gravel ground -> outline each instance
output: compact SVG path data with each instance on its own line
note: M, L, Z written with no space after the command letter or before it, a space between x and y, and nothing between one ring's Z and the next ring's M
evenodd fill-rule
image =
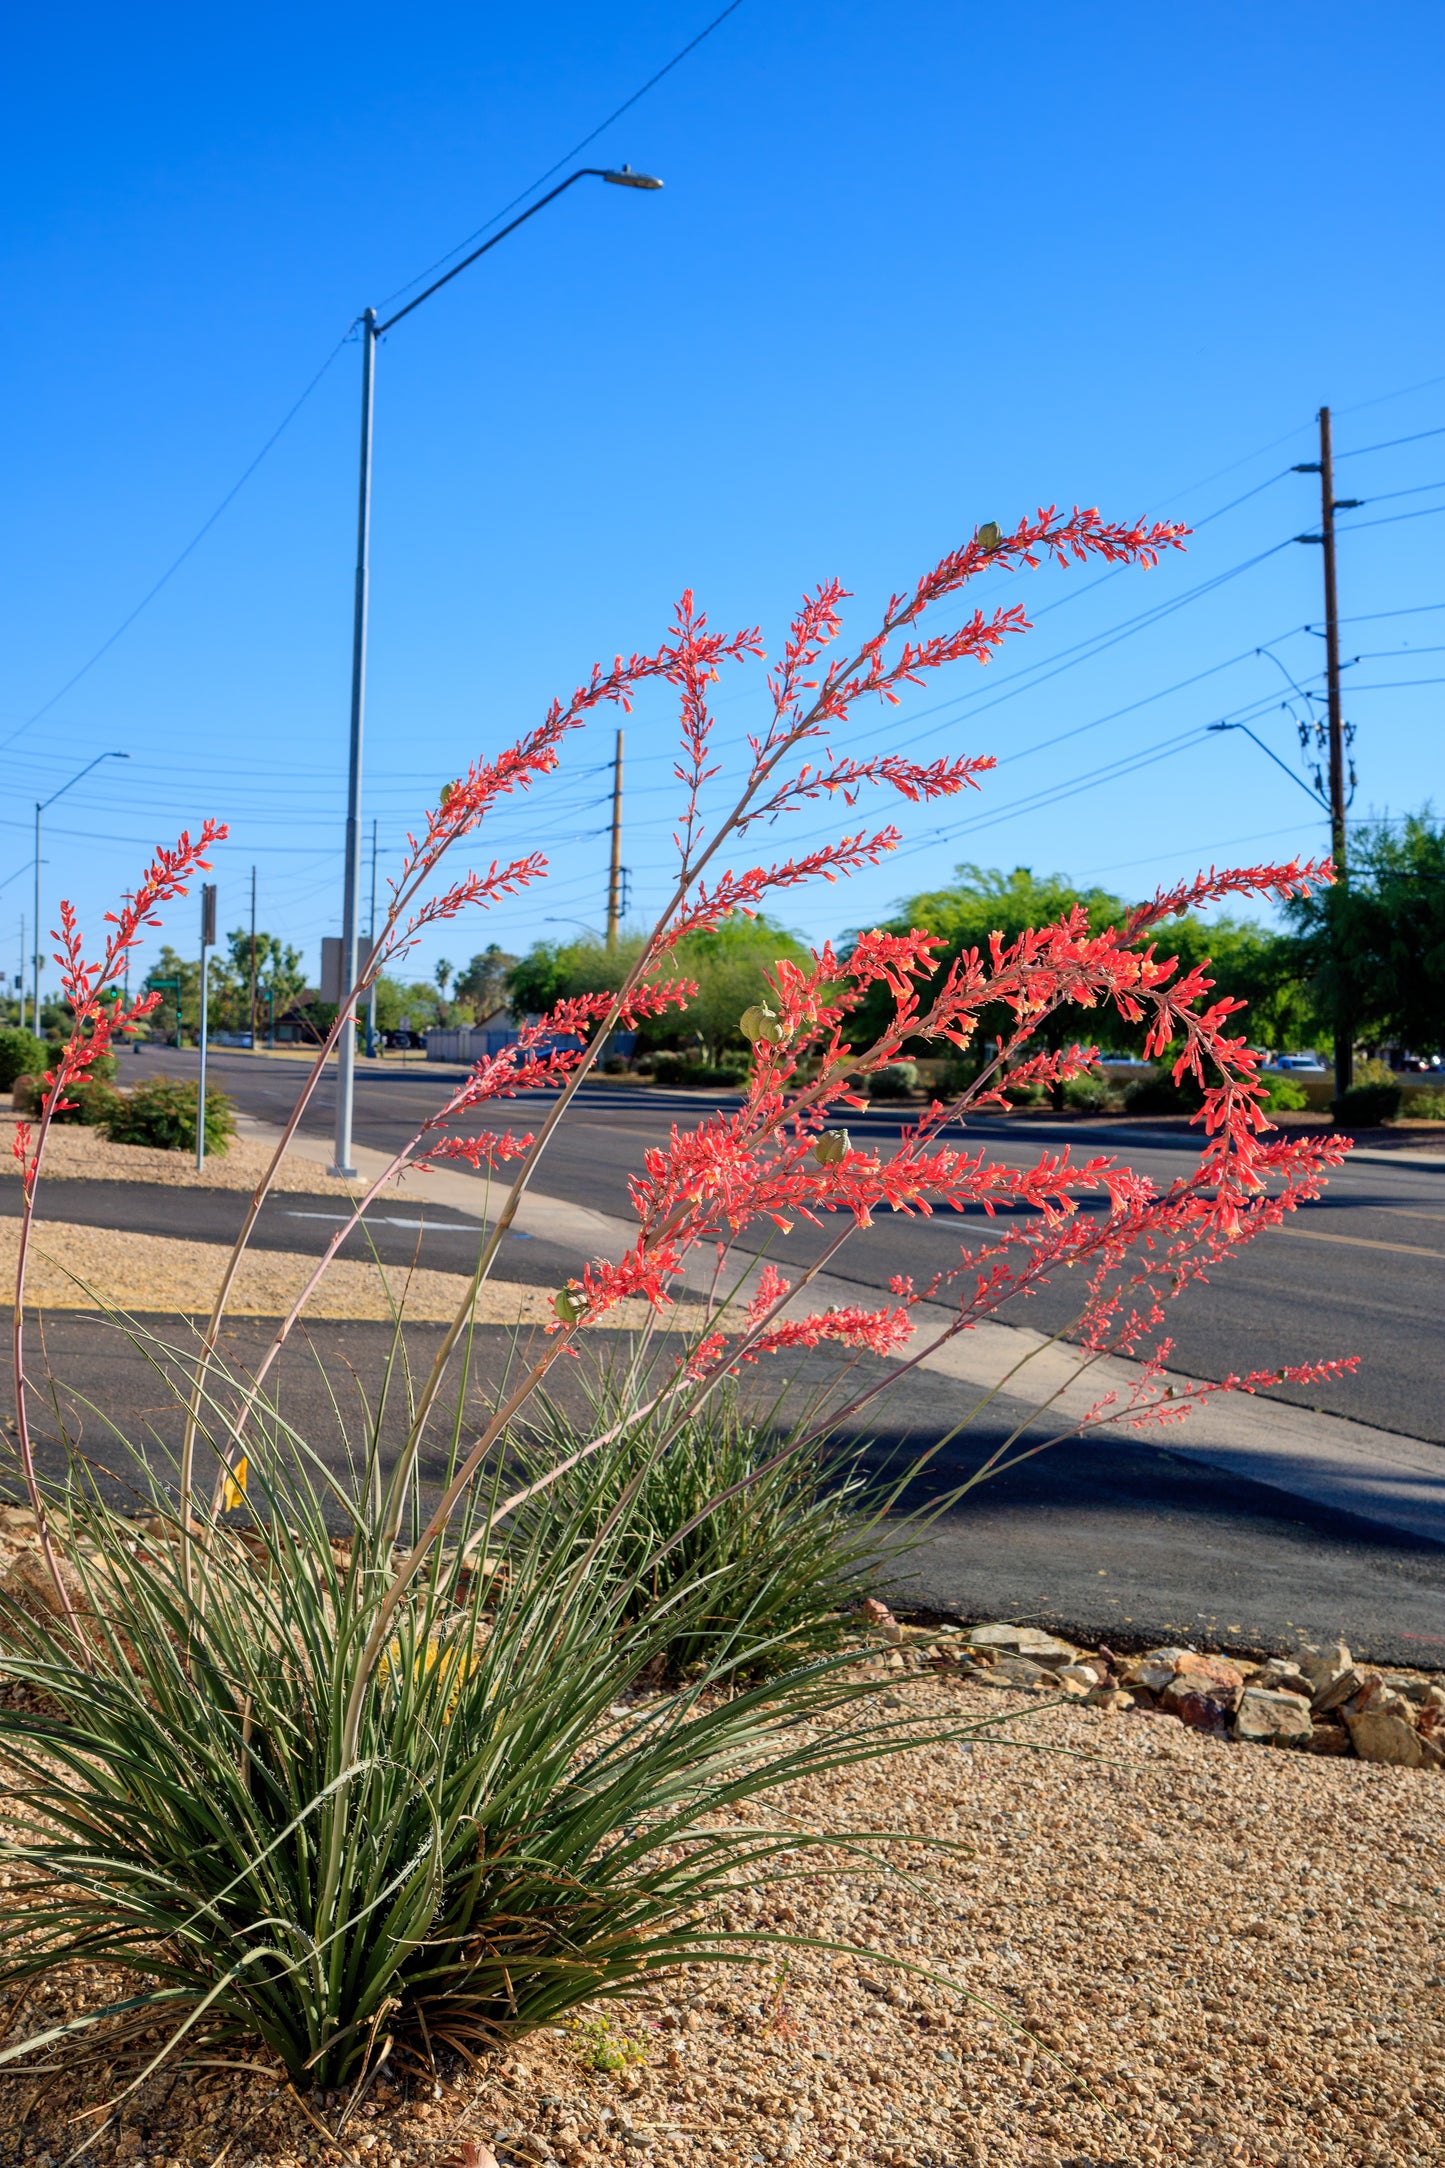
M199 1172L190 1153L114 1144L82 1125L55 1124L48 1137L42 1182L75 1178L140 1181L178 1187L254 1191L269 1163L272 1147L238 1136L223 1155L210 1154ZM315 1161L291 1157L283 1159L273 1185L279 1191L317 1194L333 1189L338 1195L359 1194L362 1186L331 1178ZM20 1172L12 1150L18 1116L0 1112L0 1174L18 1181Z
M1025 1703L926 1674L898 1685L929 1714L1008 1719L1014 1743L919 1749L890 1765L796 1787L779 1805L816 1829L882 1828L959 1847L947 1854L912 1840L890 1846L891 1869L837 1852L842 1878L800 1880L762 1906L743 1900L737 1921L856 1943L948 1976L971 2000L865 1957L778 1952L758 1972L692 1973L612 2025L642 2051L626 2071L595 2071L596 2031L543 2032L456 2083L378 2083L336 2147L275 2083L216 2071L151 2088L86 2160L292 2168L304 2160L489 2168L490 2156L517 2163L849 2163L865 2168L1129 2168L1192 2161L1314 2168L1445 2161L1444 1784L1420 1773L1217 1742L1157 1717ZM18 2079L0 2086L1 2163L61 2161L76 2143L82 2098ZM11 2020L11 2037L86 1993L79 1976Z
M27 1307L91 1311L103 1306L134 1313L208 1314L230 1252L220 1245L42 1219L33 1231L27 1277ZM450 1322L463 1296L470 1276L422 1268L385 1270L370 1260L335 1260L305 1310L309 1319L387 1322L397 1306L410 1322ZM301 1253L250 1249L243 1258L228 1310L233 1317L283 1317L314 1270L318 1259ZM479 1324L538 1326L555 1322L551 1289L517 1282L495 1281L484 1284L475 1313ZM660 1322L645 1299L625 1299L606 1314L601 1330L695 1329L704 1314L699 1304L676 1304ZM0 1284L13 1283L19 1236L19 1221L0 1221Z

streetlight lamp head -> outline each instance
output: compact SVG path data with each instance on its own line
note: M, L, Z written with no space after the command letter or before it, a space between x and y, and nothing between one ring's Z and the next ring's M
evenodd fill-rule
M651 175L634 172L627 163L619 169L606 169L601 176L605 181L617 185L623 185L642 190L661 190L664 185L661 180Z

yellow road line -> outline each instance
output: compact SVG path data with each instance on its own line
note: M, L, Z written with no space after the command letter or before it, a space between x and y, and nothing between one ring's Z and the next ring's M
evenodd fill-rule
M1419 1246L1290 1226L1281 1228L1281 1232L1300 1238L1433 1258L1445 1261L1445 1251Z

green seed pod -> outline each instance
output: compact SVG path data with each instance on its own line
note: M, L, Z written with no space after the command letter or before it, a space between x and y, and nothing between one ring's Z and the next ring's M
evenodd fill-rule
M787 1034L783 1020L765 1003L753 1005L743 1012L738 1025L743 1035L752 1044L765 1043L771 1045L782 1044Z
M976 538L981 547L988 552L994 552L1000 548L1003 538L1001 528L996 521L987 521L978 528Z
M560 1322L571 1326L581 1321L590 1306L586 1297L582 1291L571 1286L564 1286L553 1298L553 1309Z
M835 1165L841 1162L852 1149L849 1132L845 1129L838 1131L825 1131L814 1141L813 1156L818 1163L825 1166Z

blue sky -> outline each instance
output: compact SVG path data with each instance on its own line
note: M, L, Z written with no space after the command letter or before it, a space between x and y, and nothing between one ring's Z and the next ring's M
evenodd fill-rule
M985 794L953 812L908 811L901 854L847 887L793 896L782 915L811 938L875 920L964 860L1069 872L1134 894L1202 863L1322 850L1325 825L1299 786L1240 735L1206 737L1204 724L1238 715L1298 770L1289 700L1319 684L1320 552L1287 541L1316 524L1313 411L1334 406L1340 493L1368 498L1340 552L1361 814L1440 801L1445 606L1445 380L1441 380L1441 17L1429 6L976 7L748 0L583 156L662 174L660 196L580 185L396 330L379 354L373 620L366 803L387 857L442 780L526 726L600 656L655 643L686 584L720 625L760 620L774 644L805 585L836 572L855 593L853 624L976 524L1056 501L1205 521L1188 555L1152 573L1043 573L1007 583L1039 625L986 673L962 670L894 711L861 714L853 744L998 754ZM5 126L7 496L0 839L0 961L15 969L33 806L100 750L124 749L47 816L46 922L64 891L93 919L130 882L150 843L211 812L233 822L218 864L223 925L240 923L255 863L264 924L315 952L339 922L358 357L346 329L517 196L709 22L717 8L650 1L621 10L342 6L33 11L11 29ZM604 901L607 723L478 852L543 847L556 867L549 887L429 943L418 965L598 922ZM651 701L628 724L626 857L641 910L662 894L671 814L671 718ZM62 698L46 706L167 570L332 355L331 363L255 473L153 602ZM762 671L723 686L722 737L735 746L756 713ZM819 830L808 815L771 840L784 850Z

